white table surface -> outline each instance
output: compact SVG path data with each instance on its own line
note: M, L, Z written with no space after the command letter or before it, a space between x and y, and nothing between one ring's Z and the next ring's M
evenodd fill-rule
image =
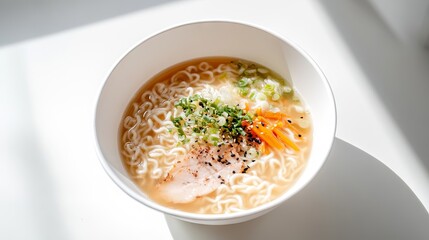
M334 3L330 1L180 1L149 8L127 15L11 45L0 46L0 239L262 239L344 239L429 239L429 126L429 53L408 46L397 40L378 16L368 5L350 1ZM176 24L203 19L228 19L260 25L296 42L312 56L327 76L335 95L338 114L337 138L331 155L319 176L301 193L270 214L249 222L230 226L201 226L172 219L142 205L129 197L111 181L100 165L94 150L93 117L97 92L113 67L126 52L141 41L151 35Z

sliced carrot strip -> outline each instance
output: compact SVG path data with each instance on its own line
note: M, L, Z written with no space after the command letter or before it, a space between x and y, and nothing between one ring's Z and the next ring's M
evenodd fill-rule
M300 150L298 146L292 141L288 137L284 132L279 129L284 126L284 122L279 119L274 124L272 120L268 119L262 114L257 116L253 122L252 127L252 132L256 134L265 143L274 148L283 149L287 146L292 148L293 150L298 151ZM292 124L286 121L288 125L292 131L297 131ZM262 152L265 152L266 146L261 146ZM247 126L244 124L250 124L242 122L243 126ZM257 109L257 112L260 111L260 109Z
M275 128L278 127L280 128L284 126L284 123L280 121L277 121L274 125L273 127Z
M300 150L298 146L285 135L280 129L274 128L273 131L276 136L285 144L288 146L289 146L296 151L298 151Z
M267 111L263 112L259 107L257 110L257 115L261 117L264 117L265 119L281 120L287 123L289 127L294 133L299 134L300 132L293 124L288 122L288 117L286 114L279 112L273 112ZM268 120L264 120L266 121Z
M286 115L278 112L277 113L271 112L265 112L261 114L264 117L271 119L280 120L287 116Z
M279 121L275 121L274 124L272 120L269 120L264 117L260 116L258 116L257 118L256 116L256 121L259 121L264 123L267 127L267 128L271 130L276 127L282 127L284 126L283 122Z
M283 113L279 112L264 111L264 113L260 108L258 109L257 110L257 114L258 116L262 116L266 118L277 120L282 120L287 117L287 115Z
M262 116L258 116L257 118L256 116L256 121L265 122L263 123L270 124L270 121L265 118Z
M279 149L284 149L284 145L278 140L272 131L263 126L262 125L260 122L255 121L253 124L252 132L253 132L261 139L265 142L272 147Z

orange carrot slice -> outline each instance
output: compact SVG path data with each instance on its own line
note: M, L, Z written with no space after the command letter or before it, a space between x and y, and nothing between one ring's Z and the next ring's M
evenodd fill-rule
M276 128L274 128L273 131L277 138L278 138L286 145L290 147L296 151L298 151L300 150L298 146L283 133L280 129Z
M261 122L259 122L255 121L253 124L252 132L256 134L259 138L268 144L268 145L277 149L284 149L284 145L277 139L273 132L264 126L263 126Z
M282 113L278 112L275 112L277 113L267 111L267 112L262 113L261 115L266 118L278 120L282 120L282 119L287 116L286 115Z

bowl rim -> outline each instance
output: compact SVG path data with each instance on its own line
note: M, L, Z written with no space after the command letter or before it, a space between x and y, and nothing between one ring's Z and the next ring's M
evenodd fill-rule
M325 163L330 152L334 141L337 127L337 110L334 95L331 87L325 75L319 66L309 54L297 44L289 39L273 32L257 24L234 20L213 19L211 20L206 19L202 20L190 21L172 25L152 34L129 49L120 59L109 72L98 91L94 110L93 126L94 132L96 153L101 164L105 171L114 183L133 199L153 209L163 213L183 219L191 219L197 221L211 222L237 219L255 215L274 208L304 189L315 177ZM332 102L333 110L333 129L330 135L326 137L326 141L329 141L329 146L325 151L322 162L306 182L292 192L288 191L273 200L269 202L253 208L234 213L210 214L192 213L166 207L159 204L138 194L128 187L117 175L113 169L106 160L99 144L97 131L98 111L100 98L111 75L129 54L146 42L164 33L175 29L192 25L207 24L213 24L211 23L232 24L239 25L252 28L264 32L289 45L297 51L309 62L319 75L327 92L329 100Z

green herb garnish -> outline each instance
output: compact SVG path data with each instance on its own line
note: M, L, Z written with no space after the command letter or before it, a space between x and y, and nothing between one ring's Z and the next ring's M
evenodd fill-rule
M252 121L252 117L237 106L230 106L222 102L218 99L213 100L204 98L201 95L197 94L186 98L182 98L175 103L175 107L182 110L181 116L170 118L176 130L180 141L184 143L191 141L196 142L206 142L215 145L245 136L246 134L242 125L242 121L245 120L251 123Z
M265 68L258 66L254 64L238 61L232 61L232 66L236 68L238 72L238 76L236 82L235 80L235 85L238 89L238 93L243 97L245 97L251 100L255 100L257 97L257 93L261 93L265 95L265 97L259 96L258 99L263 100L279 101L282 97L285 98L293 98L294 94L293 89L289 86L285 80L276 74Z

